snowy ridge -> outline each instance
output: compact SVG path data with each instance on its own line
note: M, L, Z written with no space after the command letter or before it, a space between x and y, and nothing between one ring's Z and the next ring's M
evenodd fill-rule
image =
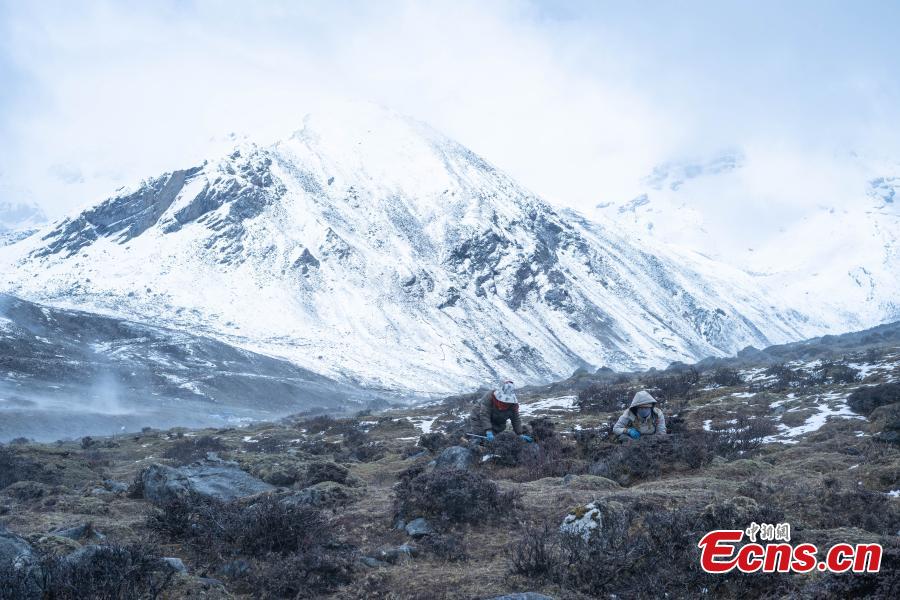
M748 274L698 255L632 239L572 212L558 212L472 152L425 125L379 108L356 107L306 119L301 131L266 149L245 143L226 157L155 178L0 251L0 264L8 292L33 300L183 328L266 354L282 357L314 372L371 387L435 394L473 387L473 382L508 377L520 383L539 383L566 376L579 367L634 369L733 353L747 345L760 347L827 332L826 324L792 306Z
M820 204L782 222L778 213L765 215L770 233L758 237L751 247L736 247L729 233L734 232L733 211L720 208L738 204L752 196L755 173L744 173L746 160L741 153L732 151L704 161L665 164L655 169L644 181L641 193L629 200L598 204L592 216L627 232L644 244L670 245L673 252L679 247L690 247L721 262L726 262L754 275L758 286L776 291L792 307L804 307L835 332L855 330L900 319L900 279L897 266L900 259L900 204L897 200L900 187L900 164L851 157L835 163L858 184L846 192L846 197L822 199ZM772 199L772 204L785 199L785 212L798 211L790 204L791 191L785 190L782 198ZM810 180L807 194L815 198L822 184ZM748 227L752 229L754 217L748 211L735 213L749 220Z

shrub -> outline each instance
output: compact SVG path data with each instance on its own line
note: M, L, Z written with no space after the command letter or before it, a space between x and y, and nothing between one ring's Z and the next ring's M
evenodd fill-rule
M864 387L854 391L848 398L848 404L852 410L864 415L868 415L877 408L884 405L900 402L900 383L887 383L869 387Z
M553 578L558 572L560 557L557 531L546 524L541 527L530 526L523 529L519 538L508 547L506 551L512 573L540 580Z
M581 412L606 412L620 410L628 403L637 391L634 387L627 384L600 382L591 385L579 392L575 404Z
M57 600L81 600L87 598L102 600L152 600L158 598L171 584L176 570L160 559L156 549L147 545L103 545L83 547L77 554L64 557L49 556L43 559L31 569L12 569L5 573L0 572L0 598L20 598L39 597Z
M711 461L715 451L715 439L706 432L687 432L683 434L673 434L662 436L648 436L623 444L610 443L598 446L598 451L595 456L596 462L589 468L589 473L611 479L623 485L630 485L638 481L656 478L663 474L688 469L695 469Z
M4 446L0 446L0 489L3 489L20 480L18 470L18 461L15 452L11 449Z
M556 437L555 424L553 421L546 417L540 417L529 422L529 427L534 441L541 442L552 439Z
M677 398L686 398L691 390L700 380L699 372L695 368L691 367L687 369L679 371L673 374L667 374L652 376L646 379L646 384L651 388L657 390L654 394L658 400L665 402L670 402Z
M519 436L511 432L503 432L496 435L493 442L487 442L486 447L493 457L494 464L514 467L518 465L526 444Z
M767 376L774 377L774 381L768 383L768 387L775 391L783 391L795 385L798 385L803 378L802 373L791 369L782 363L773 365L764 370Z
M496 484L479 473L457 470L442 470L426 473L422 465L415 465L401 474L400 479L395 489L395 508L398 514L406 517L419 516L432 516L454 523L475 523L483 521L496 514L507 514L518 502L518 492L500 492Z
M19 453L14 449L8 446L0 446L0 490L18 481L32 481L52 485L59 483L60 477L58 471L45 466L25 455Z
M320 433L326 431L335 426L337 422L332 416L325 415L318 416L306 419L297 423L296 427L305 431L310 434Z
M245 451L263 454L276 454L284 452L285 444L284 440L275 437L268 436L264 437L260 437L256 442L244 442L242 447Z
M347 448L349 456L362 462L370 462L378 459L384 456L384 450L377 441L373 441L368 434L355 428L348 431L343 434L343 440L344 444Z
M467 560L469 556L468 551L463 540L460 536L452 534L432 534L423 538L420 547L426 552L446 561L455 562Z
M825 485L811 491L822 510L822 519L821 526L828 528L854 526L887 536L897 534L897 525L900 521L900 508L885 494L857 487L844 486L836 480L826 479Z
M267 496L254 503L222 502L194 495L187 495L173 499L148 517L147 527L170 541L175 541L192 550L198 558L214 565L233 564L242 556L253 560L252 568L226 568L223 572L235 580L241 580L258 594L260 590L267 592L261 596L295 597L300 593L313 595L327 591L334 586L348 581L352 570L353 549L338 543L322 512L312 507L290 503L273 496Z
M823 361L816 370L816 375L822 380L836 384L849 384L858 381L860 371L847 365Z
M438 454L442 450L448 447L455 445L455 441L449 436L439 432L432 432L430 433L422 434L419 439L418 445L434 454Z
M753 575L752 581L738 573L714 576L700 570L697 540L712 528L744 528L749 520L760 522L778 522L771 519L780 515L763 511L736 513L728 508L727 502L704 507L692 507L664 510L653 503L610 498L619 508L602 515L602 534L584 537L573 532L560 530L557 524L526 528L520 538L507 547L510 572L540 581L552 581L563 588L592 597L620 597L649 598L658 596L661 588L671 597L698 597L702 594L730 597L753 596L776 592L789 578L782 576ZM720 517L725 520L711 524L710 519ZM632 502L629 507L621 502Z
M744 381L741 375L736 369L725 367L721 367L714 371L711 379L716 385L724 387L730 387L742 385Z
M764 439L777 431L777 426L771 418L764 416L751 416L745 411L738 411L734 419L720 427L713 429L711 433L714 441L713 452L727 458L742 455L758 448L762 445Z
M245 575L247 591L251 592L255 597L268 598L318 598L340 586L353 582L353 554L345 549L334 549L323 549L314 553L291 554L285 557L278 556L264 561L256 561Z
M163 458L170 459L175 461L180 464L188 464L206 457L207 453L212 452L220 452L228 449L219 438L206 435L195 438L182 438L177 440L162 453Z
M879 573L830 573L820 578L813 579L802 590L801 597L821 598L900 598L900 546L894 540L883 544L881 567Z
M346 483L349 475L349 470L345 467L333 462L315 462L307 464L305 476L304 485L309 486L328 481L331 481L342 484Z

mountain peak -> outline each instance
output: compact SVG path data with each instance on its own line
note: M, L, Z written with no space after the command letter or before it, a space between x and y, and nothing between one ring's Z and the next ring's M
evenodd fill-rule
M0 265L15 294L204 332L245 347L286 358L312 371L371 386L429 393L451 391L479 379L511 378L527 384L569 375L575 368L602 365L627 369L732 352L749 344L760 346L818 332L816 321L779 305L744 274L685 255L672 255L569 214L563 215L472 152L421 123L373 105L354 105L305 119L302 130L267 148L244 143L222 158L146 181L139 189L111 198L0 254Z

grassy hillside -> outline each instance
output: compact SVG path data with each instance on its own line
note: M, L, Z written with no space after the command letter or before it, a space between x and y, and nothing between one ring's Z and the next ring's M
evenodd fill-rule
M1 597L53 589L63 598L96 593L102 579L109 597L180 597L485 598L531 590L554 598L709 597L898 597L900 550L900 326L743 354L739 357L643 373L581 373L551 386L521 390L522 414L538 444L529 445L504 434L487 448L475 448L475 462L463 470L433 469L428 463L461 441L461 427L475 394L461 395L433 405L340 419L303 416L236 429L146 431L129 435L46 444L18 440L0 448L0 522L31 545L30 567L0 567ZM699 569L697 542L709 529L744 528L752 523L791 523L792 542L811 541L825 547L838 542L880 542L885 549L881 574L706 575ZM149 473L191 464L210 469L238 470L272 486L260 494L220 502L193 491L161 499ZM621 446L609 437L610 426L635 391L646 387L661 401L672 435ZM584 544L559 529L564 520L579 521L587 515L597 521L596 530Z

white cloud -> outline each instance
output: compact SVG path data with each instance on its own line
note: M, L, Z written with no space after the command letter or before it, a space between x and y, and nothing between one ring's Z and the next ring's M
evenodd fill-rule
M882 154L896 151L897 82L886 76L897 53L884 53L880 26L797 2L792 10L763 5L753 11L661 3L637 12L586 4L464 2L242 3L6 3L2 9L0 128L0 168L5 186L28 190L52 215L95 201L124 183L195 163L228 144L226 134L235 130L265 142L290 134L307 112L323 109L337 96L373 100L426 121L463 142L553 202L584 208L605 200L630 198L652 166L665 160L732 147L746 149L748 161L740 180L742 201L750 197L764 219L766 206L792 204L798 210L849 186L835 179L832 161L822 159L837 149L861 147ZM84 178L49 176L57 164ZM820 13L813 29L799 26Z

